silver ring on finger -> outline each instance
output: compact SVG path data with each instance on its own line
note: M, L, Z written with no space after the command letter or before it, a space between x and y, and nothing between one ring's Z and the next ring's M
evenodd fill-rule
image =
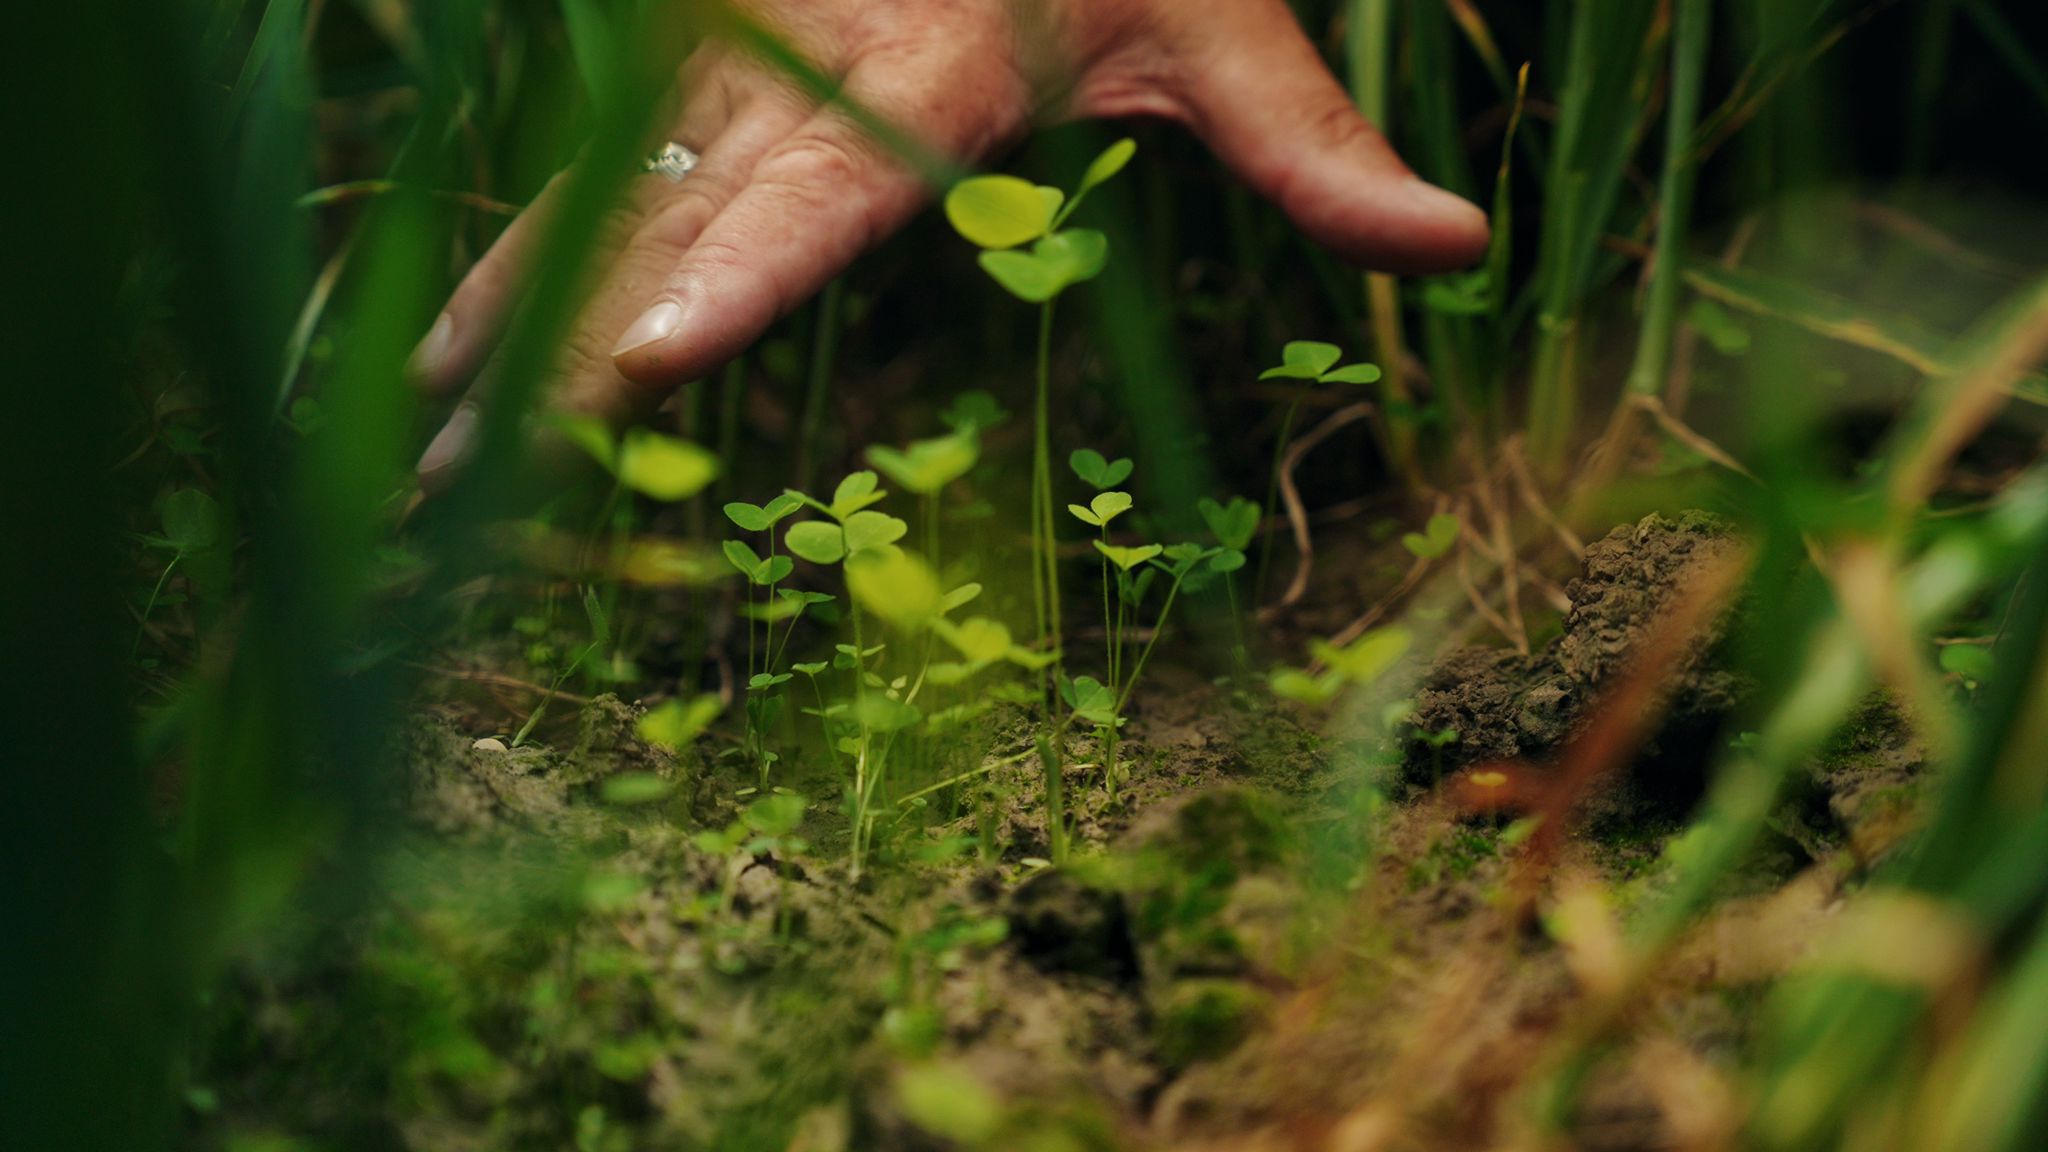
M701 159L698 153L679 142L671 141L644 161L643 167L646 172L662 176L671 183L681 183L699 164Z

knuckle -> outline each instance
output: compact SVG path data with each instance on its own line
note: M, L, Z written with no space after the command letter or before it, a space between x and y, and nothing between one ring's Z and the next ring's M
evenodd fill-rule
M632 246L637 250L678 254L686 250L717 212L719 204L716 198L703 189L686 189L680 191L648 214L633 235Z
M1314 114L1309 126L1314 138L1330 149L1347 149L1375 136L1376 132L1357 110L1347 102L1340 100L1330 103Z
M793 139L777 150L756 174L758 183L781 190L805 201L820 199L831 189L846 187L872 174L875 158L869 149L840 137L813 133Z

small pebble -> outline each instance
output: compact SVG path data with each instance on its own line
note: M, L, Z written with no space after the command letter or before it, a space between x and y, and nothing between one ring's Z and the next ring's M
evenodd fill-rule
M507 745L497 738L491 737L485 737L475 741L472 746L472 750L502 753L509 751Z

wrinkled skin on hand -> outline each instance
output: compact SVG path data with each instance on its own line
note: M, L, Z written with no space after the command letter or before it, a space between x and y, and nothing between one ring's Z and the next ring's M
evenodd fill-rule
M1276 203L1312 238L1355 264L1396 272L1445 271L1476 262L1487 243L1486 220L1475 206L1418 180L1357 111L1280 0L767 0L748 9L842 85L847 95L939 154L977 164L1017 142L1036 119L1146 116L1174 121L1194 131L1250 186ZM608 224L600 278L548 382L552 404L620 420L652 409L672 389L710 373L923 208L933 190L836 110L823 107L745 53L714 41L698 48L679 68L680 111L670 136L701 153L702 163L683 183L640 178ZM432 392L451 396L485 373L560 185L559 178L519 217L463 282L413 359L413 375ZM458 411L419 464L429 486L463 457L474 412Z

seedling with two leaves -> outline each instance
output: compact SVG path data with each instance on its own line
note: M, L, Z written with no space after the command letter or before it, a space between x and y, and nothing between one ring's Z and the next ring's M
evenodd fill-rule
M1135 143L1127 138L1112 145L1089 164L1072 196L1008 175L983 175L961 181L949 191L943 208L957 232L981 249L979 264L1003 288L1021 300L1039 305L1032 495L1033 584L1040 650L1058 650L1061 630L1050 438L1051 338L1055 301L1066 289L1097 277L1108 263L1109 241L1100 231L1062 227L1091 192L1118 174L1136 153Z
M1241 672L1249 667L1249 654L1242 614L1235 591L1235 573L1245 567L1247 551L1261 523L1260 508L1249 500L1233 496L1226 505L1204 496L1197 502L1197 510L1220 549L1219 554L1210 561L1211 570L1223 576L1234 632L1234 656Z
M1263 507L1263 517L1270 519L1275 511L1285 455L1290 444L1301 404L1316 385L1368 385L1381 380L1382 372L1378 366L1365 362L1342 364L1343 351L1334 344L1311 341L1292 341L1283 346L1281 363L1260 373L1260 381L1290 380L1302 382L1293 394L1284 415L1270 465L1268 490ZM1272 537L1268 536L1261 552L1261 559L1253 589L1255 597L1262 593L1271 559Z

